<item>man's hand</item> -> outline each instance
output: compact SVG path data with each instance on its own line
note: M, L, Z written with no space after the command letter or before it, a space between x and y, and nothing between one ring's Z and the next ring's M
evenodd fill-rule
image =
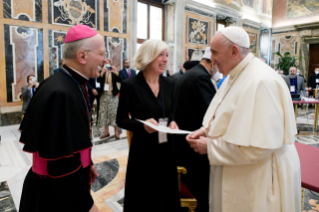
M178 131L179 128L176 122L175 121L171 121L168 127L171 129L177 129Z
M187 138L187 140L190 145L194 150L194 151L199 153L202 154L207 154L207 138L202 136L200 136L199 139L193 139Z
M90 175L91 183L94 183L96 178L96 177L100 176L99 175L96 170L95 166L93 166L95 165L91 166Z
M205 136L205 131L201 128L193 132L188 135L187 134L186 140L191 139L199 139L200 136Z
M92 89L92 92L95 97L96 95L97 97L98 93L96 89Z
M29 81L29 86L27 86L31 89L34 85L34 81L32 80Z
M158 131L144 124L144 127L146 131L150 134L155 132ZM151 119L147 119L146 122L149 122L157 126L158 126L158 124L156 120L152 118Z
M89 212L99 212L99 211L98 207L94 204L93 205Z

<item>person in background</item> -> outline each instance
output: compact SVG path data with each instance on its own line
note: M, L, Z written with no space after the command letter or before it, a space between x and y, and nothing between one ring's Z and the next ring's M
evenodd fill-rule
M304 78L297 76L297 68L295 67L290 67L289 72L289 76L283 76L283 78L285 81L289 89L291 94L293 95L300 94L300 91L305 91L305 87Z
M182 75L175 85L175 103L174 113L176 122L180 128L184 130L193 131L201 127L202 122L205 112L214 96L217 91L212 82L211 79L216 68L210 59L211 55L210 47L207 47L200 63ZM187 175L183 175L181 180L189 189L196 199L198 203L196 210L196 212L207 212L209 209L209 179L210 167L207 155L201 155L193 151L187 142L184 135L174 135L174 139L176 148L177 165L185 167L187 170Z
M99 77L97 80L100 84L101 88L100 104L99 111L99 117L97 126L100 128L102 127L106 128L104 134L100 136L100 140L110 136L109 131L109 126L114 126L115 134L115 138L118 139L120 138L118 128L116 124L116 117L118 105L118 99L117 95L119 92L116 82L122 82L122 78L120 77L118 72L115 67L113 67L110 59L106 58L106 61L102 67L103 67Z
M285 71L281 70L279 71L279 75L284 76L284 72Z
M92 110L95 98L97 102L96 110L95 110L97 115L96 116L96 123L98 122L99 106L99 99L101 90L100 87L100 83L97 82L97 78L90 78L88 84L87 84L89 96L89 100L91 108ZM92 121L93 121L93 116L92 111L91 109L91 113ZM91 123L93 124L93 122Z
M136 76L136 72L135 70L130 68L130 61L127 59L125 59L124 62L124 67L121 71L120 69L119 75L122 79L123 80L124 80L130 77Z
M117 115L117 123L119 127L131 131L133 135L129 153L127 168L125 187L124 212L176 212L180 211L180 200L178 188L177 169L174 154L174 146L171 135L159 132L138 121L137 119L142 120L157 125L164 125L176 130L178 127L174 120L173 107L173 90L174 82L169 78L161 75L165 72L168 60L168 46L163 41L157 40L146 40L139 49L135 58L135 67L140 70L137 76L124 80L121 85L119 105ZM141 197L143 197L143 203L141 206Z
M21 96L23 101L22 112L24 114L26 113L28 106L35 92L38 87L39 84L37 83L34 75L28 75L27 78L28 85L21 88Z
M300 70L298 68L297 71L296 75L301 77L304 78L304 81L306 85L306 80L304 76L302 75L300 75Z

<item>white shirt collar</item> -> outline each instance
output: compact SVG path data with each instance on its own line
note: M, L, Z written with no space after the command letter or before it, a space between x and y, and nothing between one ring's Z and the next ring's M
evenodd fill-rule
M86 79L87 80L89 80L89 78L88 78L81 73L69 66L67 66L79 75Z

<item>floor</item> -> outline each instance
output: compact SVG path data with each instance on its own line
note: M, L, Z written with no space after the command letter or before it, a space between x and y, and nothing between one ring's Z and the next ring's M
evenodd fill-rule
M99 140L100 130L95 127L93 128L94 140L94 144L92 157L97 169L99 176L96 181L92 186L91 191L94 200L101 212L119 212L123 210L124 188L126 168L128 156L128 147L126 135L126 131L123 130L120 141L113 138ZM22 151L23 145L19 142L20 133L18 130L19 125L11 125L13 126L0 127L0 136L1 134L0 148L0 212L15 212L19 206L20 199L24 178L32 164L31 155ZM298 109L297 125L299 134L295 137L297 141L303 143L319 147L319 132L314 132L313 122L314 112L313 108L303 109ZM319 212L319 194L306 190L305 197L304 212ZM111 135L114 135L114 130L110 128Z

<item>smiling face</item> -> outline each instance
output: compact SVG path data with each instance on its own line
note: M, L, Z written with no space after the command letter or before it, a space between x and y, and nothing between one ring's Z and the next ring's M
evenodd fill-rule
M154 72L159 75L166 71L166 67L168 60L168 50L166 49L162 51L151 63L147 65L146 69L151 71Z
M86 76L89 78L95 78L99 76L99 67L103 67L104 63L106 62L105 53L105 47L103 38L99 35L97 35L91 38L93 39L90 42L90 52L86 52L86 59L87 63L85 65L86 72Z
M233 66L230 59L232 58L232 55L231 46L230 46L223 42L222 34L221 33L217 33L212 39L210 44L211 54L211 62L215 64L218 68L220 73L224 75L225 76L232 70Z

